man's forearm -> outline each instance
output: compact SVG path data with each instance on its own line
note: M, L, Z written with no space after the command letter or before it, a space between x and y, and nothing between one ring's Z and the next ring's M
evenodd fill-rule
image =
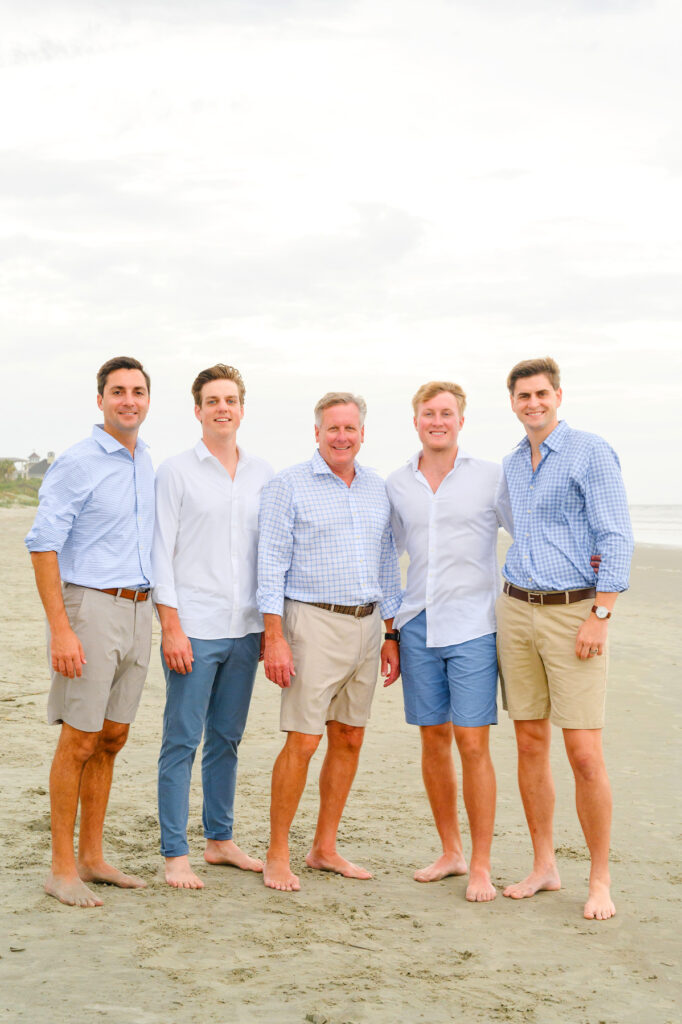
M52 633L70 626L63 600L62 591L62 585L57 554L54 550L44 552L31 552L31 558L35 574L37 587L45 612Z
M264 623L265 642L283 637L282 622L282 616L271 613L266 613L263 615Z
M170 630L181 627L177 608L167 605L157 603L155 607L157 611L162 629L163 631Z

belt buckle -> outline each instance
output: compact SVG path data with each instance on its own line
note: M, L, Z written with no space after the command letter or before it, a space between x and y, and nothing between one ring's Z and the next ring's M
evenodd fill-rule
M538 592L532 592L528 591L528 603L532 605L543 605L543 595Z

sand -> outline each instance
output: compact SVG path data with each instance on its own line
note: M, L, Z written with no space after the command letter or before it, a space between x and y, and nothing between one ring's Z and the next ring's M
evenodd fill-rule
M588 922L581 917L589 865L574 809L571 779L558 732L553 743L557 787L556 844L564 889L519 903L501 897L486 905L467 904L463 877L423 886L411 880L414 869L431 861L439 849L420 778L418 732L403 723L400 685L378 691L359 771L341 828L340 849L375 873L373 881L359 882L308 870L303 864L316 816L318 753L293 831L293 857L303 888L297 895L266 891L258 875L203 864L198 770L193 787L190 832L193 862L207 885L203 892L173 891L162 882L155 803L155 775L163 701L163 677L155 650L143 703L129 743L119 757L105 833L107 854L112 862L149 880L140 892L101 888L103 909L69 909L43 894L42 883L49 861L49 806L46 785L57 730L44 724L47 687L43 616L22 540L32 520L32 509L0 510L3 592L0 684L1 784L0 1019L9 1021L144 1024L211 1021L340 1024L412 1022L552 1022L665 1024L678 1020L679 886L679 772L682 552L652 547L636 549L631 591L620 600L611 626L613 651L605 747L614 792L613 881L618 914L610 923ZM259 673L240 763L235 839L250 852L262 856L266 848L270 769L280 746L277 690ZM527 873L530 849L516 784L513 731L503 712L492 739L499 791L493 874L499 888Z

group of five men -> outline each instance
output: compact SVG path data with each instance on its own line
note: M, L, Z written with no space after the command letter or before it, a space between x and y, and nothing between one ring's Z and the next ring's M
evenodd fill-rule
M35 524L26 539L47 617L52 680L47 717L62 726L50 776L53 859L45 890L66 905L101 906L89 882L137 888L146 883L107 864L101 843L115 756L123 748L140 699L150 654L152 602L160 620L166 696L158 777L158 803L166 881L179 889L204 887L190 864L187 834L191 769L202 736L204 861L262 872L267 887L286 892L301 888L290 864L289 835L313 755L326 731L327 747L320 773L320 809L306 865L363 880L372 875L337 852L337 830L355 774L380 666L386 687L402 675L406 721L420 727L424 781L443 854L413 877L423 883L469 872L466 899L484 903L496 898L489 868L497 788L489 747L489 726L497 721L498 662L503 700L517 731L519 784L534 850L533 870L504 894L517 899L560 887L552 836L554 793L549 761L550 721L561 728L576 784L577 809L592 861L584 917L603 920L613 916L608 859L612 800L601 747L607 667L607 628L617 594L627 588L632 535L617 455L600 437L571 429L557 417L562 397L558 368L552 359L531 359L515 366L507 381L512 405L526 436L501 466L469 456L459 445L466 399L461 387L446 381L424 384L413 397L414 423L422 448L386 481L355 461L364 439L365 400L347 392L329 392L315 406L314 457L279 473L236 443L246 400L243 379L234 367L218 364L198 374L191 389L202 436L194 448L164 462L155 476L139 430L149 408L150 378L138 360L119 356L100 367L97 400L104 422L56 460L43 481ZM280 726L287 736L272 773L270 845L264 863L241 850L232 839L238 747L244 730L259 657L267 678L281 688ZM467 866L458 824L453 738L461 756L463 795L470 826L471 856ZM499 595L496 539L501 525L513 536ZM407 586L401 591L398 553L409 555ZM73 841L79 800L81 815L77 855Z

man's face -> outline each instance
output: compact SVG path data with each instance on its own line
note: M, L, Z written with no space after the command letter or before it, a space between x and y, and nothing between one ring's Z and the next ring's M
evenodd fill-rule
M364 428L360 424L360 414L357 406L353 403L342 405L336 405L323 410L321 426L315 426L315 436L321 455L332 471L340 475L346 472L353 466L354 460L364 440Z
M456 397L449 392L442 392L418 405L417 414L413 421L424 450L435 452L448 451L455 452L457 448L458 434L464 423L464 418L460 413Z
M105 384L102 395L97 395L98 408L103 412L105 430L114 436L129 435L137 432L146 417L149 408L150 398L145 378L142 372L136 369L119 369L110 373Z
M519 379L515 382L514 392L511 396L511 406L518 419L529 433L543 435L543 439L551 433L558 421L558 409L562 400L561 388L555 390L546 374L538 374L533 376Z
M239 427L244 415L244 407L240 404L239 391L236 383L231 380L220 379L210 381L203 385L201 392L201 405L195 407L195 415L202 425L204 438L209 441L221 441L234 435Z

